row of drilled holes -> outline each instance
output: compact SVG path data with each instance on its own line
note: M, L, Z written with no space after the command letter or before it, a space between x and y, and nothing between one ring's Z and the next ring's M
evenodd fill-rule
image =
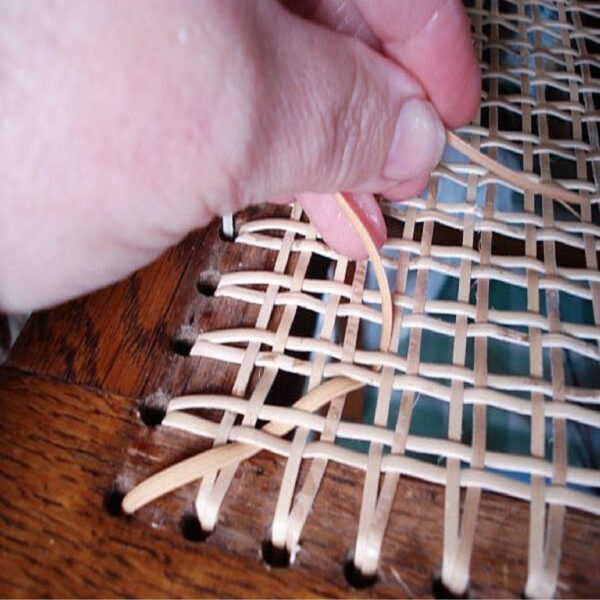
M212 532L204 530L197 516L191 510L185 512L181 518L179 528L182 536L189 542L197 543L206 541L210 536ZM290 566L290 555L286 548L281 548L274 546L271 540L267 538L261 543L261 557L266 564L274 568L285 568ZM160 425L166 413L166 406L153 398L142 403L138 410L139 416L142 423L150 429ZM377 581L377 575L364 575L355 565L350 556L344 564L344 573L347 583L355 589L363 589L373 586ZM123 498L128 491L116 481L106 492L104 496L104 509L110 515L116 517L124 516L121 506ZM434 574L432 581L432 592L435 598L450 598L454 597L442 582L438 574Z
M182 536L190 542L197 543L206 541L210 536L212 532L204 530L198 518L192 510L184 513L180 521L179 528ZM155 398L151 398L144 401L139 407L138 411L141 422L149 428L154 428L161 424L166 414L166 405ZM271 539L267 538L261 543L261 555L264 562L272 568L285 568L290 566L290 555L287 549L274 546ZM344 575L349 585L356 589L363 589L373 586L378 579L377 575L364 575L355 565L350 556L344 564ZM127 491L116 482L106 492L104 498L104 507L107 513L112 516L125 516L120 505ZM208 298L213 297L216 289L215 283L208 278L201 276L196 283L196 289L201 296ZM171 343L171 350L176 354L182 356L188 356L193 344L189 339L175 338ZM454 597L443 584L438 574L434 574L432 582L432 592L435 598L445 598ZM227 237L220 228L219 236L222 241L229 242L234 241L235 237Z
M192 511L184 513L180 521L179 527L182 537L191 543L198 543L206 541L210 536L212 532L205 531L196 515ZM274 546L271 540L267 538L261 543L261 556L266 565L273 568L286 568L291 566L289 553L287 549ZM364 575L355 565L350 556L344 564L344 575L348 584L355 589L364 589L372 586L379 580L377 575ZM118 484L114 484L104 495L104 507L109 516L120 517L125 516L121 508L121 504L126 492ZM437 572L432 578L432 592L435 598L456 598L442 582ZM469 597L467 593L460 598L465 598Z
M214 297L217 285L216 285L214 272L208 272L200 275L195 285L197 291L199 295L205 298L210 298ZM171 339L170 346L171 351L180 356L185 357L189 356L193 343L190 339L181 336ZM237 230L234 219L234 232L233 236L227 236L223 230L222 225L220 226L218 234L221 241L228 243L234 242L237 236ZM193 314L189 322L192 324L195 316Z

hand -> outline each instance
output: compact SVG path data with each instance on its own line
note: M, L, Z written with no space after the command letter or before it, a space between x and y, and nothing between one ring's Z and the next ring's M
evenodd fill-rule
M399 199L421 191L444 146L444 124L452 128L471 119L479 102L479 71L473 55L466 17L458 0L334 0L277 2L273 0L166 1L124 2L110 0L97 3L7 1L0 6L0 158L0 309L21 310L46 306L115 281L147 263L194 228L207 224L214 216L260 202L298 197L328 243L353 257L363 256L358 239L326 194L339 190L355 192L354 202L377 242L386 239L384 221L371 193L382 192Z

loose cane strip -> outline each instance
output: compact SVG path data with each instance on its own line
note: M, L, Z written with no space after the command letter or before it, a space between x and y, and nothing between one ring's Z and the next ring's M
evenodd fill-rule
M569 203L580 205L583 199L578 195L560 186L550 183L541 182L524 173L519 173L505 166L474 148L467 142L454 133L448 130L447 135L447 143L476 163L494 173L506 181L524 190L540 194L559 201L570 213L580 219L580 215L567 204Z

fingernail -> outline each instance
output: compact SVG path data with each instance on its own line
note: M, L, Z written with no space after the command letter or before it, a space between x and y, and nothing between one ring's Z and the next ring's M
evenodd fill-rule
M403 104L398 117L392 142L384 168L383 175L387 178L399 181L410 179L431 171L441 158L445 144L445 129L433 106L427 101L421 99L413 98L408 100Z

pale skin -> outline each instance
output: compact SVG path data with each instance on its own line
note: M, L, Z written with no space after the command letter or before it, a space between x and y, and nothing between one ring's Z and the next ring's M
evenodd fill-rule
M445 130L467 123L477 110L480 94L480 76L472 48L467 19L458 0L218 0L105 0L101 2L6 0L0 4L0 280L0 311L24 311L48 306L112 283L151 261L193 229L206 225L213 217L264 201L286 201L296 196L329 245L354 258L364 258L364 247L330 195L339 190L350 191L353 204L377 245L387 236L381 212L372 195L378 192L399 200L420 192L443 152Z

